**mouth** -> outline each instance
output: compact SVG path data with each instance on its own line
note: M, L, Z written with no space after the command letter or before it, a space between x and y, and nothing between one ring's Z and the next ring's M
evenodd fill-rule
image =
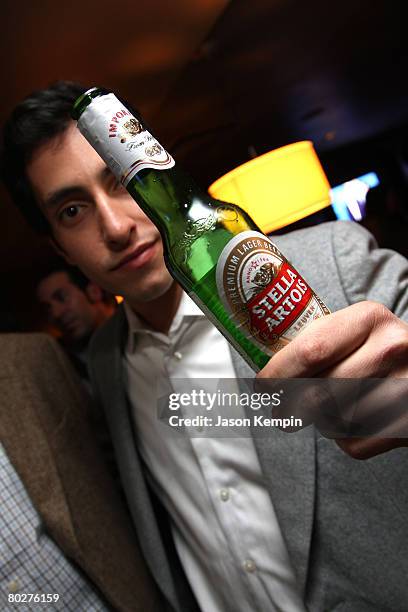
M122 258L116 265L111 268L111 271L116 271L122 269L129 268L136 269L141 267L150 260L154 252L155 246L157 241L155 241L140 245L137 249L136 249Z
M61 328L67 331L69 331L75 328L77 324L77 323L76 319L69 319L65 320L61 320L60 323Z

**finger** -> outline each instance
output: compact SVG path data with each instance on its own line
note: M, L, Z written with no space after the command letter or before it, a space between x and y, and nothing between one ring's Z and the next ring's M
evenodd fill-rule
M319 416L324 410L324 406L331 403L332 399L327 389L327 381L315 379L298 379L285 380L284 386L284 392L281 396L281 401L279 405L273 409L273 416L281 419L292 417L301 421L302 425L299 429L306 427L317 421Z
M325 371L320 373L321 376L340 378L362 378L373 377L380 378L391 376L395 378L408 376L408 325L394 317L389 320L387 325L379 325L375 327L362 345L345 359L341 360Z
M263 369L258 373L258 377L276 378L307 377L315 376L333 367L354 352L366 342L378 319L378 305L370 302L361 302L315 321L289 344L275 355L271 359Z
M348 455L355 459L363 460L368 459L396 448L407 447L408 445L408 441L403 439L397 438L355 438L349 439L336 440L336 444Z
M274 417L284 418L293 417L301 420L301 429L313 423L321 433L327 437L344 436L348 434L353 421L354 407L352 400L356 394L356 386L359 381L321 378L291 378L281 382L282 391L280 397L280 404L272 409ZM259 384L270 383L272 379L260 379ZM273 378L271 382L279 380Z
M408 379L397 379L388 377L383 379L373 378L362 379L354 381L360 384L354 399L354 413L350 430L351 435L360 437L393 438L408 438L408 416L406 408L408 400Z

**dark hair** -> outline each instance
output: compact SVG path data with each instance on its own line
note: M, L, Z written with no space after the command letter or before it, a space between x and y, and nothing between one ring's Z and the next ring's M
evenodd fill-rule
M47 267L43 267L38 272L36 282L37 287L41 281L54 274L61 273L66 273L70 281L82 291L86 294L86 289L90 282L90 280L83 274L79 268L69 265L61 258L56 258L49 262ZM115 297L110 293L101 288L102 296L102 301L106 304L117 305Z
M26 175L26 167L37 149L44 144L67 129L71 120L70 112L74 102L87 88L77 83L66 81L59 81L45 89L34 92L15 107L4 127L3 134L3 143L0 161L0 170L2 178L16 205L33 228L42 233L49 233L49 224L37 204L29 181Z
M85 291L90 281L78 268L65 264L54 270L54 272L65 272L68 276L71 282L83 291Z
M62 272L67 274L71 282L84 292L90 281L77 267L68 264L65 260L59 257L54 257L48 261L46 265L41 266L36 272L35 277L35 284L37 285L44 279L54 274Z

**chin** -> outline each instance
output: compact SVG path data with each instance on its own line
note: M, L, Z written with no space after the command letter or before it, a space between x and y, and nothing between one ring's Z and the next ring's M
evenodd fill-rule
M157 282L150 282L145 284L137 290L137 289L133 292L129 292L123 293L128 301L134 301L144 303L153 301L165 295L170 289L175 281L173 279L170 275L166 275L166 277L157 280Z

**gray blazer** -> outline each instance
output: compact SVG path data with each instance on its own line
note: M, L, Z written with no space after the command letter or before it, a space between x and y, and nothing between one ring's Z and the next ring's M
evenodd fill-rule
M344 454L332 441L316 435L309 429L291 435L274 429L272 437L254 439L265 479L306 604L311 611L367 612L408 609L408 488L405 484L408 470L408 451L400 448L366 461L357 461ZM376 249L374 241L364 229L351 222L335 222L273 238L277 245L333 311L365 299L381 302L403 319L408 320L408 262L402 257L390 251ZM127 402L121 357L127 330L124 313L121 309L93 340L91 352L91 373L94 385L104 405L111 431L124 488L145 557L152 573L169 602L180 612L191 612L196 606L170 543L163 534L152 497L144 476ZM252 377L254 372L232 351L237 377Z

